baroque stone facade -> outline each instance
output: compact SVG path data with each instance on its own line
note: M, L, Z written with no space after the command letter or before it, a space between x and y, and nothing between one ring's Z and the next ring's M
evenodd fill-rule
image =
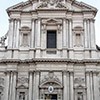
M0 100L58 100L99 100L100 96L100 47L96 46L95 39L95 22L94 18L95 18L97 12L96 8L82 2L79 2L75 0L28 0L28 1L20 3L8 8L7 12L9 16L9 29L6 35L0 38ZM5 43L8 39L7 46L5 46Z

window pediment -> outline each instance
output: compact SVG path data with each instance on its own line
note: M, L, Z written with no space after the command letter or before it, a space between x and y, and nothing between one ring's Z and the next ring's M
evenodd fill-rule
M24 26L19 30L22 32L30 32L31 30L29 27L25 26Z
M50 25L51 24L55 25L62 24L62 21L61 20L53 19L48 19L46 20L42 20L42 23L45 24Z

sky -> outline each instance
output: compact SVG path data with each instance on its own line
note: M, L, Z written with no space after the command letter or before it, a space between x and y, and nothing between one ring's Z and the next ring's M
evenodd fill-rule
M6 12L6 9L11 6L21 2L24 1L28 1L26 0L1 0L0 3L0 37L7 33L7 32L9 28L8 29L9 25L9 21L8 20L9 18ZM95 19L95 24L96 38L96 43L99 47L100 45L100 35L99 31L100 23L100 0L78 0L76 1L81 1L93 6L97 8L98 10L98 12L95 18L96 20Z

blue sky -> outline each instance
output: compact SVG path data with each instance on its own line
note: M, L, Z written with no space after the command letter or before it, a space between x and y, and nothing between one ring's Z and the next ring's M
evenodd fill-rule
M24 1L28 1L26 0L1 0L0 3L0 36L1 36L7 33L9 25L8 20L9 18L6 12L6 9L11 6L18 3ZM97 15L95 19L96 19L95 23L96 33L96 44L100 46L100 35L99 31L100 25L100 10L99 12L100 8L100 0L78 0L76 1L81 1L93 6L97 8L98 10L98 11Z

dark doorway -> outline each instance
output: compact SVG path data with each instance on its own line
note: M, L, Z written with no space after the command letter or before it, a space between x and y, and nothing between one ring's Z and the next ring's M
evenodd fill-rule
M45 94L45 100L57 100L57 94Z

